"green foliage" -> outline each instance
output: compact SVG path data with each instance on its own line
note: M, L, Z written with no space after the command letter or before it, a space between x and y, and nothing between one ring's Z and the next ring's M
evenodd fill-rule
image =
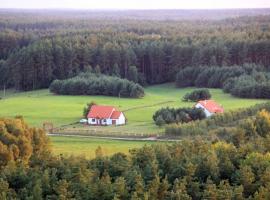
M156 125L160 126L164 124L179 123L186 123L191 121L204 119L206 117L204 112L202 109L198 108L180 108L176 109L174 108L170 108L166 107L168 108L161 108L160 110L156 111L154 115L153 116L153 120L155 121Z
M220 136L223 137L222 134L226 135L227 133L226 128L224 134L220 128L227 127L225 128L231 127L236 125L234 124L239 124L241 130L245 130L245 135L248 135L248 137L255 137L258 133L258 129L261 136L266 136L268 128L268 113L270 110L270 103L260 104L253 106L249 108L240 109L233 111L228 111L222 114L216 115L206 119L192 122L184 124L172 124L167 126L165 132L166 134L171 135L186 136L193 135L191 136L198 135L203 135L211 131L216 131L220 132ZM256 119L255 121L250 119L250 117L255 117ZM267 111L267 112L264 112L264 108ZM241 133L239 130L237 134Z
M27 92L15 92L11 90L7 90L7 97L4 101L0 100L0 117L10 116L11 117L17 114L23 115L26 121L30 124L41 128L43 121L50 121L56 126L71 124L78 121L82 116L82 110L89 101L93 101L103 105L109 105L117 107L123 111L128 110L125 114L129 121L126 126L116 127L100 127L100 130L109 134L114 133L119 133L123 134L128 133L151 134L164 132L164 129L155 125L152 118L153 114L159 109L163 107L193 107L192 103L179 101L179 96L183 97L186 93L190 93L195 88L187 88L181 89L175 88L173 84L164 84L160 85L150 86L145 88L145 94L144 98L131 99L129 98L121 98L109 96L72 96L54 95L47 90L43 90ZM232 97L230 94L223 93L221 89L209 89L212 95L212 99L221 104L224 108L226 112L230 110L235 110L239 108L245 108L256 104L265 102L267 100L253 99L244 99ZM88 127L89 130L94 131L95 127ZM66 147L64 150L70 152ZM43 109L39 109L41 104Z
M270 133L270 113L264 109L264 110L261 111L257 113L256 118L254 125L258 134L263 137L267 137Z
M69 78L87 70L88 66L93 66L93 72L117 76L135 81L143 85L144 82L151 84L174 81L176 72L181 69L191 66L195 67L202 66L212 66L217 69L223 66L240 66L246 63L254 63L269 67L270 63L269 51L270 47L268 23L269 19L269 13L267 9L262 11L252 10L261 16L245 17L214 21L206 19L222 19L220 12L224 12L223 16L235 16L234 11L208 11L203 14L199 10L188 14L175 11L153 11L149 12L137 11L116 13L116 12L81 13L79 12L57 11L35 12L28 10L27 13L19 11L14 12L6 11L0 13L0 60L4 60L8 67L10 74L7 78L8 87L15 87L19 90L30 90L48 87L52 81L56 79L61 80ZM220 86L219 76L214 76L209 84L216 88ZM193 74L188 76L181 76L185 81L184 85L191 85ZM201 84L205 78L209 79L208 73L204 73L197 84ZM188 24L185 19L187 18L204 19L203 23L199 20L191 20ZM237 16L240 11L236 10Z
M83 115L86 120L87 118L87 116L90 110L93 105L95 105L97 104L93 101L89 103L87 103L86 107L83 108Z
M224 84L224 91L232 94L235 96L237 96L245 98L260 98L269 99L270 97L270 80L269 82L270 74L268 73L258 72L254 71L251 75L244 75L237 77L228 79Z
M179 71L176 77L176 85L179 87L194 86L199 87L218 88L222 88L226 92L230 93L235 96L246 98L263 98L268 99L270 96L270 83L269 81L270 75L262 66L253 64L244 64L243 66L219 67L221 68L213 67L189 67ZM184 100L188 99L188 93L186 97Z
M176 85L179 87L195 86L198 87L219 88L222 88L225 81L230 78L235 77L239 77L239 76L249 72L251 68L252 69L260 68L260 66L253 65L249 65L245 64L242 68L242 66L232 66L230 67L226 66L218 67L218 68L214 66L210 67L206 66L202 67L188 67L179 71L176 76Z
M139 80L138 76L138 72L136 66L132 66L128 67L126 78L131 81L136 82L134 83L138 83L138 78Z
M34 155L38 152L33 151L29 159L22 162L18 159L0 166L1 170L0 177L0 199L87 199L92 200L101 199L105 200L114 199L146 199L157 200L172 199L176 200L181 199L187 200L194 199L264 199L269 197L270 173L269 141L270 137L266 135L254 137L244 131L245 137L243 143L239 145L235 145L232 138L228 139L210 140L201 138L172 143L154 144L131 150L129 155L117 153L109 157L101 153L101 147L97 149L97 157L90 160L80 157L70 156L72 157L54 156L50 155L40 156ZM8 133L17 138L24 137L26 141L33 142L31 132L36 128L30 128L24 123L25 131L20 133L18 123L22 123L22 119L8 120L4 119L0 122L5 125L7 132L1 135L1 141L12 141ZM259 120L258 124L268 123L269 113L265 110L258 112L255 118L249 117L255 123ZM45 147L42 151L50 153ZM0 152L6 149L1 147ZM238 132L242 126L238 126ZM35 162L31 159L35 156ZM33 149L38 148L33 145ZM1 156L2 160L6 157Z
M198 90L195 90L190 93L188 93L183 97L183 101L191 101L196 102L200 100L207 100L211 98L211 95L209 90L207 89L202 89Z
M144 96L144 89L139 85L133 82L129 81L125 79L121 79L117 77L103 75L99 74L88 73L84 73L72 78L64 80L54 80L50 86L50 91L56 94L71 95L100 95L111 96L126 97L139 98Z

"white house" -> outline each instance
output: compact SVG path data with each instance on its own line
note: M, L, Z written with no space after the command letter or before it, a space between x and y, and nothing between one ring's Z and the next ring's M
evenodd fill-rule
M198 101L195 105L196 108L202 108L204 110L206 117L209 117L213 115L214 114L219 113L223 113L224 111L224 109L213 100L200 100L202 101Z
M93 105L90 110L87 117L88 119L88 124L91 125L99 125L103 126L112 125L124 125L126 122L126 118L123 112L117 110L115 107L109 106Z

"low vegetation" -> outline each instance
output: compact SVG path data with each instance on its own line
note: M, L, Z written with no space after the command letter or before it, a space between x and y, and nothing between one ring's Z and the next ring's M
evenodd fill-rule
M248 123L252 119L254 119L257 113L263 110L270 112L270 103L263 103L265 104L260 104L246 108L239 109L232 111L226 111L225 113L212 116L212 117L204 120L192 122L185 124L172 124L167 126L165 132L166 136L202 136L207 137L211 136L211 133L216 133L216 131L222 133L221 135L228 137L229 135L227 129L230 132L237 127L237 131L241 126L237 125L244 123L248 118Z
M211 98L211 95L208 89L197 89L199 90L195 90L190 93L188 93L183 97L183 101L189 101L196 102L200 100L207 100Z
M119 78L114 76L110 76L99 74L88 73L84 73L72 78L64 80L54 80L50 86L50 91L56 94L69 95L102 95L109 96L126 97L139 98L144 96L144 89L140 85L128 80Z
M92 101L93 102L87 103L87 104L83 109L83 115L84 119L87 119L88 114L91 109L92 106L95 105L96 105L96 103Z
M153 116L153 120L155 121L156 125L161 126L165 124L178 123L185 123L206 118L206 116L204 112L201 108L170 108L166 107L168 108L162 108L155 112L155 113Z

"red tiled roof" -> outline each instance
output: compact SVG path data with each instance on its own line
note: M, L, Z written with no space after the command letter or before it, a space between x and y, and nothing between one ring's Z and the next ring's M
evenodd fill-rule
M113 119L118 119L120 116L122 112L118 111L114 111L111 116L110 118Z
M213 113L223 113L224 111L224 109L213 100L202 100L197 102L199 103L206 109L210 112Z
M117 110L115 108L111 106L107 106L93 105L90 110L88 114L88 118L93 118L106 119L110 118L111 114L112 116L113 111Z

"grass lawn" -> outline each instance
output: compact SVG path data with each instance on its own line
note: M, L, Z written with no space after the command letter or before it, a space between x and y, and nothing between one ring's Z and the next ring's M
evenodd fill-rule
M194 103L187 102L183 102L180 100L187 92L191 92L194 88L185 88L183 89L175 88L174 84L164 84L147 87L145 90L146 95L143 99L120 98L116 97L96 96L64 96L51 94L47 89L28 92L17 93L11 92L7 93L7 98L0 100L0 117L13 117L21 114L30 125L41 127L44 121L53 122L55 126L59 126L77 122L82 116L82 108L89 102L94 101L98 104L105 105L112 105L117 107L124 112L128 120L128 124L120 127L94 127L94 129L99 129L105 132L137 133L148 133L148 134L160 132L164 131L158 128L153 122L152 117L153 113L160 108L169 106L174 107L192 106ZM251 99L243 99L234 97L229 94L225 94L221 89L210 89L213 98L227 110L235 109L243 107L248 107L255 104L264 102L267 100Z
M155 142L151 142L131 141L127 141L108 140L98 139L86 138L64 137L60 137L54 136L49 138L51 139L53 145L52 148L55 155L57 155L61 154L65 156L74 155L79 155L83 156L87 158L94 158L95 156L95 151L99 146L101 147L104 154L104 155L108 156L118 152L122 152L123 153L128 154L130 149L138 148L143 146L146 145L154 143Z

